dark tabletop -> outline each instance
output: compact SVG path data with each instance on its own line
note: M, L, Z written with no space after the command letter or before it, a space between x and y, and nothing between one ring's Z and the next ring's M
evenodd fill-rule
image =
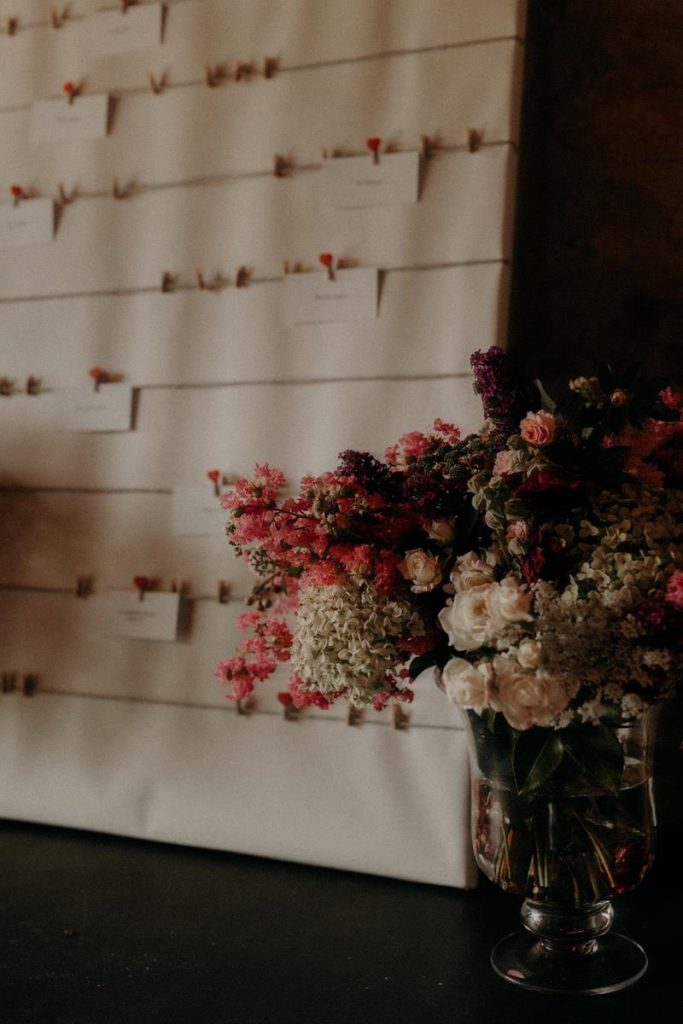
M664 835L655 869L637 891L617 902L617 927L645 945L652 963L646 979L621 995L561 998L522 992L496 977L488 966L489 950L498 938L517 927L519 900L487 885L471 892L174 846L8 822L0 824L0 1021L4 1024L101 1024L196 1022L205 1024L333 1024L351 1022L435 1024L519 1020L527 1024L587 1024L671 1019L671 999L678 1015L683 982L680 933L683 916L683 892L677 873L680 837L670 843Z

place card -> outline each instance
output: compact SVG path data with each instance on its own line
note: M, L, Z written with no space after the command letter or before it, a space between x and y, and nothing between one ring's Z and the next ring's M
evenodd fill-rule
M177 593L160 593L145 591L141 599L138 591L113 591L104 596L108 621L112 632L119 637L165 641L177 640L181 603L181 595Z
M227 513L220 504L219 498L214 494L212 484L203 487L178 486L173 489L172 500L172 532L174 536L208 536L219 537L224 535L227 517Z
M290 325L311 323L357 321L376 318L378 310L378 272L376 268L355 268L336 271L334 280L330 279L327 274L318 272L287 274L284 280L284 321Z
M55 219L53 199L23 199L18 205L4 204L0 206L0 249L6 249L49 244L53 239Z
M29 137L31 146L47 143L61 143L98 138L106 136L108 129L110 98L106 93L89 96L78 96L70 103L64 98L41 100L34 103L31 112Z
M323 161L320 182L322 204L341 209L359 208L414 203L419 199L419 155L416 151L383 155L376 164L371 156L327 159Z
M102 384L96 391L94 387L87 388L67 389L65 400L66 430L78 432L128 432L132 426L133 389L131 385L116 383Z
M126 10L114 10L99 12L89 17L84 24L84 32L83 47L91 57L98 57L146 50L159 46L162 41L163 9L161 3L129 6Z

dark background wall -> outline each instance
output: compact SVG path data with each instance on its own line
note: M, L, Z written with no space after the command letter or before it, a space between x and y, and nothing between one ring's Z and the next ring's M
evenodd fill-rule
M513 278L510 346L526 372L549 381L592 371L596 360L607 359L621 366L640 360L651 370L683 381L683 4L679 0L529 0L527 59L517 220L517 244ZM662 717L658 755L658 796L662 820L668 831L683 832L683 707L678 703L667 706Z

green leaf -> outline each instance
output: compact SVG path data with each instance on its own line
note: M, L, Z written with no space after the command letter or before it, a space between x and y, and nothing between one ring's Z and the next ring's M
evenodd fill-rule
M579 781L590 784L601 791L617 795L620 789L623 775L624 757L622 748L614 731L607 726L589 724L564 730L564 743L568 757L580 773Z
M562 737L557 731L540 728L532 728L520 733L515 743L513 755L513 768L515 781L520 796L529 796L535 793L545 785L558 769L564 757L564 747Z
M411 679L416 679L423 671L436 664L434 653L430 651L424 654L413 657L410 662L408 668Z

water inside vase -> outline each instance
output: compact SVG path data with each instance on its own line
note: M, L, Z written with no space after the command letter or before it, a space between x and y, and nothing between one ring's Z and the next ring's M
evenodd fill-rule
M565 791L547 799L523 800L507 786L474 772L472 786L472 823L474 852L478 865L487 877L505 890L537 901L578 907L625 893L637 886L648 871L654 859L655 813L651 775L643 762L628 757L622 787L618 795L599 791L574 793Z

